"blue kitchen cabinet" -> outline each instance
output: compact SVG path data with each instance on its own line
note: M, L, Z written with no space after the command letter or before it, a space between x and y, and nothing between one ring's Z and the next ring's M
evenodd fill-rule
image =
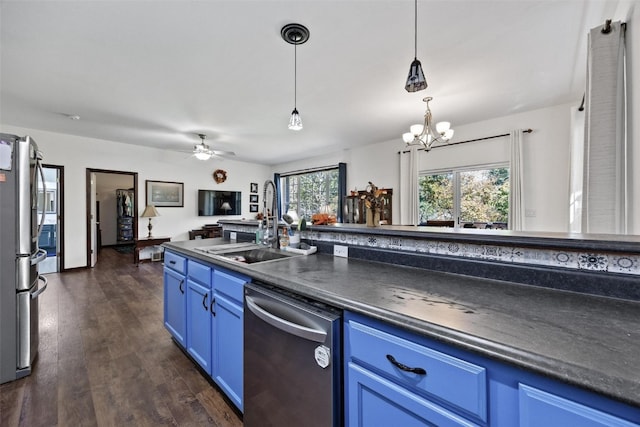
M165 250L165 265L163 273L164 289L164 323L166 328L180 345L186 347L186 258Z
M535 427L539 426L552 427L578 426L583 427L637 427L638 424L630 422L571 400L524 384L519 384L519 388L520 427Z
M211 267L196 262L188 259L187 273L187 280L186 327L187 331L186 348L188 352L207 374L211 375L211 364L212 322L210 313L210 309L213 299L211 287L211 281L212 271Z
M214 380L236 406L243 412L243 301L244 285L251 279L219 269L215 269L213 276L214 301L213 308L213 338L212 347L213 357L212 376Z
M344 324L345 360L345 425L363 427L395 425L410 426L432 426L555 427L577 426L584 427L640 427L640 410L586 390L544 377L523 369L465 351L365 316L345 312Z

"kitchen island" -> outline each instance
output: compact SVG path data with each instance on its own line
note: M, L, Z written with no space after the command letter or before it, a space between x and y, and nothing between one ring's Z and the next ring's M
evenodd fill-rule
M602 297L495 280L318 254L250 265L212 258L195 249L200 246L230 243L222 238L205 240L164 243L165 248L193 259L215 264L261 282L269 284L393 326L428 339L524 370L610 398L615 406L619 401L630 405L634 415L640 417L640 370L637 365L640 348L640 302Z

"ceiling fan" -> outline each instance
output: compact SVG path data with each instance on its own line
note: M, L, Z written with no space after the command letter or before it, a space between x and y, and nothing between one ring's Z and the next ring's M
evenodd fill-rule
M198 159L203 161L208 160L213 157L230 156L234 156L235 154L234 152L214 150L210 149L209 145L205 144L206 134L198 134L201 140L201 143L194 146L193 155Z

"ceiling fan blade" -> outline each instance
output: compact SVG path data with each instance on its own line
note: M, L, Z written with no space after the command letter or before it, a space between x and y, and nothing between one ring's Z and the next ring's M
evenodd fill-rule
M211 151L214 155L223 156L235 156L235 153L231 151L225 151L215 150L211 150Z

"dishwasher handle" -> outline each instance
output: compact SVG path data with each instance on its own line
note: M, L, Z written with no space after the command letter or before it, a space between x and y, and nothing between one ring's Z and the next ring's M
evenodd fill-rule
M299 337L304 339L321 343L325 342L327 336L326 332L320 329L316 329L297 324L281 318L271 313L258 305L258 304L253 297L247 295L245 297L248 309L259 318L269 324L285 332Z

